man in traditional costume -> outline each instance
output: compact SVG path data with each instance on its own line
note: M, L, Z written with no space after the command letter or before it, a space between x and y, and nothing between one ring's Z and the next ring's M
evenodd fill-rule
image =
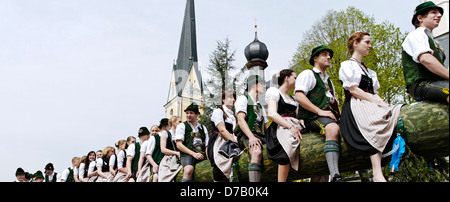
M330 181L335 182L342 181L341 178L338 167L339 151L340 147L339 142L339 127L338 125L340 112L335 94L334 86L331 80L325 71L330 65L334 52L323 44L313 49L311 55L309 63L315 67L311 70L306 70L301 73L296 80L295 93L295 99L301 105L298 115L298 119L303 119L307 130L320 133L320 134L325 136L325 144L324 149L325 155L332 180Z
M183 177L182 182L191 182L196 164L206 159L206 149L209 138L208 132L206 127L198 122L198 117L200 113L197 105L193 103L185 109L187 121L177 126L176 131L175 139L177 144L177 148L181 151L181 159L183 167Z
M430 100L449 104L449 73L448 68L444 67L444 62L446 57L438 42L433 39L432 30L438 27L443 14L443 9L432 2L429 1L416 6L415 13L412 19L412 24L417 28L410 33L409 33L402 45L402 59L403 69L407 90L416 101Z

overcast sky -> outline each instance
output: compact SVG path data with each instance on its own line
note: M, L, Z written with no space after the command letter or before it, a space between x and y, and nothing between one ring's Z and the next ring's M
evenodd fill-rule
M177 56L186 0L83 0L71 1L49 0L0 0L0 163L0 181L15 181L15 172L18 166L31 173L41 170L50 162L54 164L56 172L60 173L71 164L72 157L85 155L92 150L99 150L131 135L137 136L138 127L155 125L166 115L163 106L167 101L168 91L173 62ZM374 17L379 23L386 20L401 28L401 32L412 31L411 18L418 0L319 0L313 1L291 0L196 0L195 5L199 65L204 69L208 64L209 55L215 49L217 40L231 39L231 49L236 51L234 66L241 67L245 64L244 49L254 38L254 19L257 19L259 39L267 45L269 52L267 75L288 67L293 54L306 31L330 9L337 11L353 6Z

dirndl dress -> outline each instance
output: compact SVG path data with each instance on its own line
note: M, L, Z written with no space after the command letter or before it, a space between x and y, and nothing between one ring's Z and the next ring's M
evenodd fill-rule
M391 145L394 139L392 135L395 131L400 111L402 105L396 105L388 107L384 107L372 102L355 98L349 91L344 89L345 95L346 95L342 110L340 122L340 129L344 140L354 148L364 152L369 155L373 155L380 152L383 152L387 145ZM374 95L374 87L372 78L367 75L364 70L358 87L364 91Z

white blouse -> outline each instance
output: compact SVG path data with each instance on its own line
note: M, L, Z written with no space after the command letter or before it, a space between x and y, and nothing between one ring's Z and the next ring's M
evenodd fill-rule
M124 150L120 150L117 157L117 165L118 169L123 168L125 155L125 151Z
M78 170L80 171L78 173L79 179L83 179L84 178L85 170L85 163L81 163Z
M286 98L283 94L280 93L279 89L274 87L271 87L266 91L265 100L268 104L269 100L273 100L277 102L277 104L280 98L280 94L282 98L286 103L296 106L297 108L299 104L298 104L293 98L291 99Z
M232 110L227 108L224 104L222 107L224 110L224 111L223 111L219 108L215 109L212 114L211 116L211 120L214 124L216 127L220 122L226 123L224 122L229 123L233 125L233 129L235 128L236 124L236 119L234 115ZM225 110L225 112L228 118L225 120L224 121L224 112Z
M349 60L348 60L341 63L341 67L339 71L339 78L343 83L343 88L347 90L348 90L349 87L355 86L359 86L359 84L361 80L361 74L365 74L357 62ZM377 90L380 88L380 85L375 71L368 69L368 76L372 79L374 92L376 94L378 94Z

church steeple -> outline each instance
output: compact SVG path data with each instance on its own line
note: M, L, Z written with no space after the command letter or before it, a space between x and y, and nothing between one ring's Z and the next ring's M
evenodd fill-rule
M197 53L196 34L195 11L194 4L194 0L187 0L184 19L182 29L178 54L176 65L174 68L175 73L175 77L178 84L177 87L177 92L178 96L181 96L183 88L188 80L184 77L186 77L186 71L188 75L194 66L196 71L198 71L198 60Z
M198 64L196 30L194 0L187 0L182 28L177 60L173 65L173 69L167 104L163 105L166 109L166 114L168 118L174 115L181 116L185 106L189 106L184 102L195 102L199 105L201 105L203 101L202 97L203 93L203 89L201 73L199 70Z

